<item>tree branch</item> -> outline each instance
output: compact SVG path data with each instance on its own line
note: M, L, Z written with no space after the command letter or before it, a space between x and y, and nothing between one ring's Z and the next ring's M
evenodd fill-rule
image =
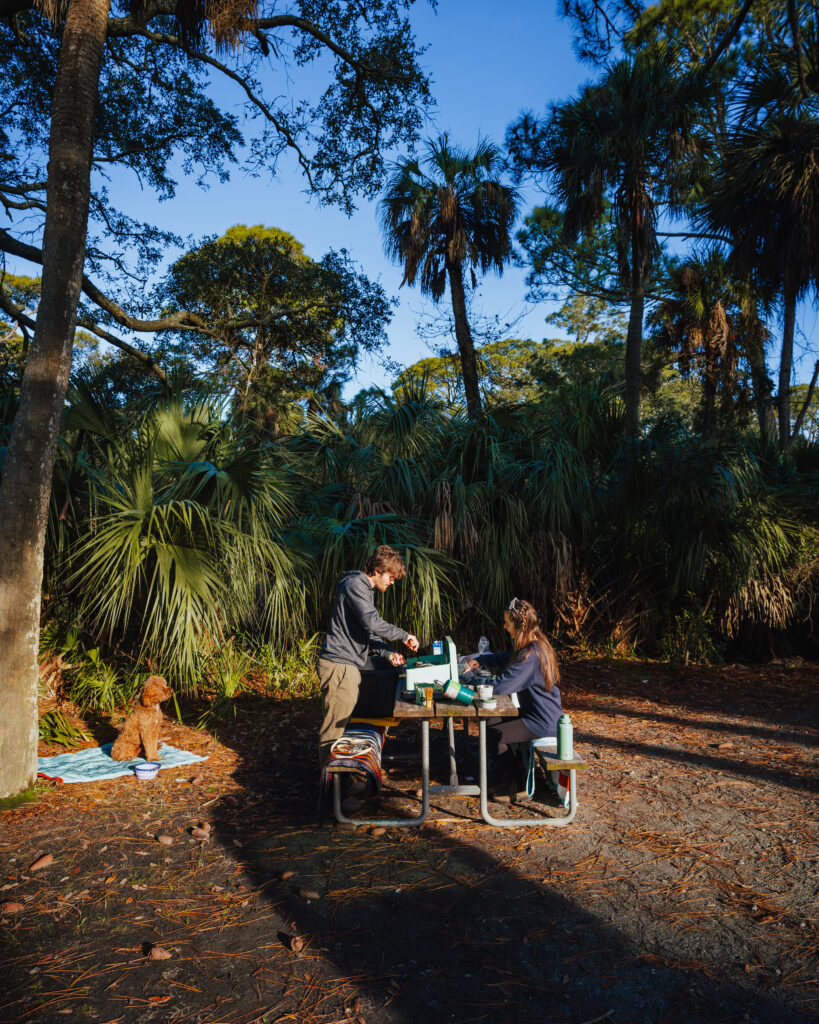
M733 41L742 25L755 0L745 0L743 6L737 15L734 21L719 44L704 65L698 70L703 79L707 77L717 61L728 48Z
M110 315L116 322L130 330L141 332L152 332L178 329L197 330L207 334L212 333L205 322L191 312L183 310L162 318L151 320L143 320L130 316L119 305L109 298L84 275L82 281L82 290L94 303ZM34 263L43 265L42 250L13 238L4 229L0 229L0 249Z
M102 329L87 319L78 318L77 324L98 336L144 364L166 384L167 376L162 368L154 361L152 357L130 344ZM0 308L16 322L23 330L27 328L33 332L37 324L23 309L18 306L0 289Z
M149 354L145 353L121 339L111 334L89 320L84 318L78 318L77 324L101 338L141 362L159 378L163 383L167 384L168 378L165 372L153 359Z

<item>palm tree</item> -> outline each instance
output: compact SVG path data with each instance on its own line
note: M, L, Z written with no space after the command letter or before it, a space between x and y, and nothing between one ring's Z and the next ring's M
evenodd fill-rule
M501 156L497 146L482 140L471 154L450 143L447 133L427 142L425 160L402 159L379 206L387 253L404 265L403 283L414 284L420 270L420 289L437 303L444 293L448 279L469 418L475 419L481 414L477 360L467 313L463 267L469 266L474 287L476 266L483 274L493 268L499 275L512 255L511 230L517 213L518 195L515 189L499 180Z
M737 392L739 361L743 355L748 364L753 382L761 433L766 433L767 417L766 413L770 382L764 367L764 342L768 333L758 316L753 291L732 275L725 257L715 248L699 256L671 264L664 285L665 294L649 318L657 327L654 342L673 355L684 374L695 368L702 381L702 434L707 437L714 430L717 396L721 389L724 404L734 402L743 392Z
M616 229L617 263L620 284L631 297L626 344L625 397L628 430L635 436L639 427L642 331L646 292L657 250L656 220L661 206L675 208L685 199L696 177L707 143L695 120L704 98L689 81L678 77L668 51L653 49L611 65L600 82L586 87L577 98L552 109L550 119L542 124L527 114L510 129L508 138L514 161L521 171L547 172L553 192L564 212L563 233L569 242L590 234L609 211Z
M775 112L760 124L739 127L729 142L717 166L699 217L701 223L730 237L732 246L731 257L737 268L747 273L760 291L780 300L784 314L777 400L780 448L787 449L792 441L790 400L794 333L797 302L810 290L819 288L819 121L807 112L795 113Z

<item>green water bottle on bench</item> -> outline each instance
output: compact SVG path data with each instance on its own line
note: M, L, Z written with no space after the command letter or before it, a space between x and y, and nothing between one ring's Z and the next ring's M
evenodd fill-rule
M570 717L564 713L558 721L557 730L557 757L561 760L573 760L573 727Z

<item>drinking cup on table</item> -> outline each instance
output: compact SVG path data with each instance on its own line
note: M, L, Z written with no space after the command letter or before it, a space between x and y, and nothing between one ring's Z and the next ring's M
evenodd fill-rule
M484 702L492 699L494 692L493 686L490 684L479 684L476 688L477 697L479 701Z
M434 686L430 685L426 685L424 688L424 701L425 707L429 708L433 707Z

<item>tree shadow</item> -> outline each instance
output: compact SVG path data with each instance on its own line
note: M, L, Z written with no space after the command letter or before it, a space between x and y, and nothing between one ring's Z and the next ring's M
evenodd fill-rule
M759 974L739 984L735 965L701 953L702 934L680 935L661 944L647 938L640 908L634 900L625 900L616 920L559 891L559 870L595 852L581 818L565 831L495 830L482 823L441 822L374 836L371 830L315 823L317 711L305 701L270 707L276 723L258 732L268 738L267 750L251 749L238 728L221 736L241 757L232 781L239 788L209 808L214 840L267 915L259 934L258 953L246 973L230 982L216 1016L197 1017L198 1021L365 1021L415 1024L420 1020L514 1024L607 1021L757 1022L763 1024L809 1020L777 991L765 991ZM210 936L207 956L236 943L235 928ZM439 743L432 772L445 775Z

